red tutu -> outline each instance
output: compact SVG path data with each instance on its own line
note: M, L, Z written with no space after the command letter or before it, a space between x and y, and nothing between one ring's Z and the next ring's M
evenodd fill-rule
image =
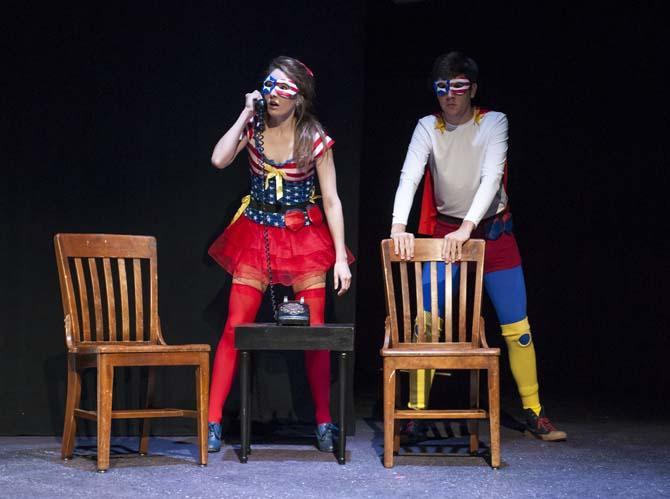
M272 275L273 283L291 286L296 282L324 273L335 264L335 249L328 226L324 223L307 225L296 231L290 229L268 226ZM214 260L233 276L268 283L267 264L264 246L263 225L254 222L242 215L223 232L209 248L208 253ZM352 263L355 259L347 248L348 263Z

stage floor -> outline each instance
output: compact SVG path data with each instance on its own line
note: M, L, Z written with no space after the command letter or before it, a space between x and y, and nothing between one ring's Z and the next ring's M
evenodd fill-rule
M357 418L356 435L347 439L347 465L338 465L334 456L318 452L314 446L307 426L275 427L273 432L252 436L252 453L247 464L238 463L236 437L217 454L210 454L209 466L202 468L195 464L195 437L156 437L151 440L150 455L143 457L136 454L137 438L113 438L111 466L106 474L95 473L95 438L78 437L74 460L64 462L59 458L60 440L54 437L0 437L0 497L260 497L444 497L463 493L470 497L670 497L670 437L666 421L639 421L620 416L563 409L552 412L552 417L570 434L567 442L547 443L525 436L514 428L514 421L507 418L502 433L502 467L492 471L484 458L467 456L467 440L457 422L447 426L433 423L431 431L445 437L402 448L394 468L386 469L381 465L382 443L381 422L375 418ZM450 456L434 456L436 452L455 454Z

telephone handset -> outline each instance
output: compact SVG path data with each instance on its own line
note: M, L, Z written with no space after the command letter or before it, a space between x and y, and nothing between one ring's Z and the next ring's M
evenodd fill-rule
M265 120L266 102L264 96L254 101L254 106L256 117L254 125L255 131L260 132L264 131L265 125Z
M285 297L282 303L278 304L275 293L271 267L269 233L265 221L263 221L263 229L264 249L273 309L276 321L278 325L295 325L308 326L310 322L309 311L309 307L304 301L304 299L291 301ZM254 102L254 106L256 117L254 124L254 138L256 150L260 155L264 164L266 161L263 144L263 132L265 129L265 120L266 100L262 97ZM265 183L267 173L264 168L263 173L263 186ZM263 199L264 203L268 201Z

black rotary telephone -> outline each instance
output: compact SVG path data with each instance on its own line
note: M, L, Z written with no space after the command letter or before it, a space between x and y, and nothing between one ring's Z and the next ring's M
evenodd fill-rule
M265 220L262 220L263 228L264 248L273 309L277 325L291 325L308 326L310 322L309 307L302 297L300 301L294 300L290 300L285 296L283 302L277 305L277 301L272 276L269 236L267 226ZM265 118L266 102L264 98L260 98L254 103L256 118L254 124L254 136L255 146L264 164L267 162L264 152L263 139L263 132L265 128ZM263 166L263 187L265 184L266 170ZM263 191L263 203L268 202L265 198L265 191Z

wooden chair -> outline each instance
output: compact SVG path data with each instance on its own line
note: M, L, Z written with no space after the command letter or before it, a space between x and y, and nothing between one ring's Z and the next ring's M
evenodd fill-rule
M384 343L380 353L383 359L384 421L384 467L393 467L393 454L399 452L399 419L464 419L469 421L469 451L474 454L479 449L478 420L488 419L490 424L490 438L491 466L498 469L500 461L499 348L489 348L486 342L481 307L485 244L483 240L469 240L463 247L463 257L460 263L460 282L458 294L458 309L457 336L453 336L454 317L453 306L456 293L452 291L452 264L446 265L444 293L444 335L433 334L427 339L424 314L422 280L423 262L429 262L430 272L431 324L438 324L437 262L441 261L442 239L416 239L414 257L411 261L402 261L394 252L392 240L388 239L381 242L381 248L387 311ZM470 410L405 410L396 408L396 371L414 369L455 369L470 370ZM488 411L479 408L479 370L486 370L488 377ZM468 300L468 265L476 265L473 299ZM410 294L411 277L414 277L416 293L414 298ZM467 310L471 310L471 325L469 328ZM397 280L401 294L396 296Z
M251 407L250 400L250 374L251 352L256 351L281 350L294 350L298 351L313 350L329 350L338 353L339 397L339 423L340 435L337 454L338 464L345 464L346 442L346 409L347 365L350 354L354 349L354 336L355 332L353 324L326 324L311 326L279 326L273 323L251 323L238 325L235 329L235 347L239 350L240 358L241 408L240 420L241 424L241 444L240 461L246 464L250 450Z
M102 473L109 468L111 420L119 418L143 418L139 449L140 454L146 454L148 449L150 418L167 417L196 417L199 448L199 465L207 465L207 419L210 346L202 344L180 345L167 345L162 337L158 312L157 244L154 237L98 234L57 234L54 239L56 256L65 320L65 336L67 348L67 397L61 455L64 460L72 457L75 442L77 417L93 420L97 420L97 470ZM176 366L195 365L195 387L198 410L166 409L151 408L151 402L156 366ZM126 366L149 366L147 404L144 409L112 410L114 368ZM97 368L97 411L80 409L81 371L88 368Z

